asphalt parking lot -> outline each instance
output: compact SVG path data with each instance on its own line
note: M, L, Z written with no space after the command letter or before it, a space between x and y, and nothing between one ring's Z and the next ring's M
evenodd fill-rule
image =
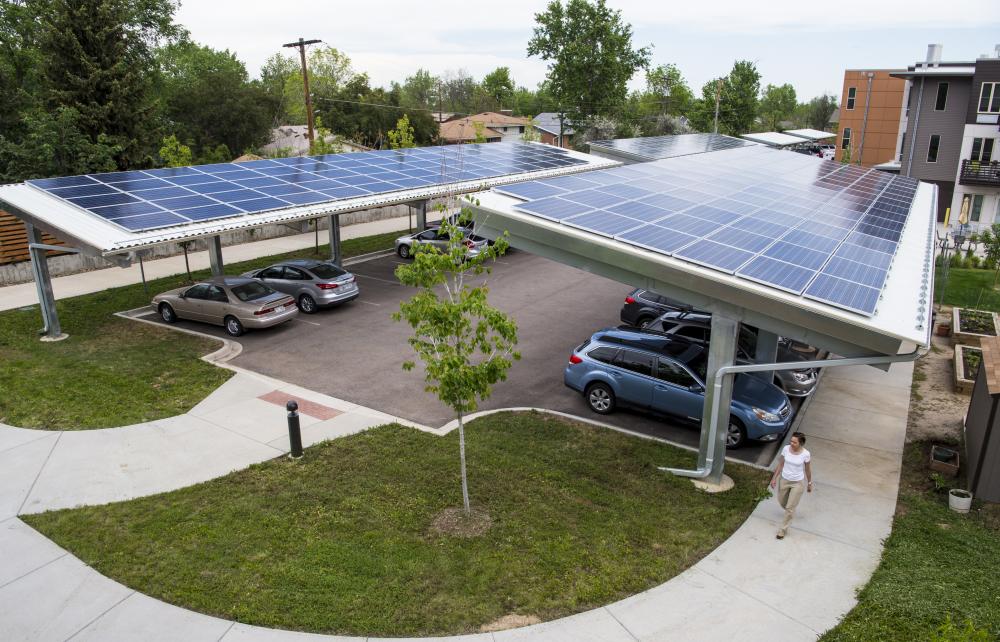
M392 272L403 260L393 255L347 266L357 277L362 294L353 302L311 315L299 314L297 319L268 330L249 332L239 339L245 348L232 364L329 395L431 426L443 425L455 417L433 394L424 391L423 370L403 371L400 364L414 356L407 342L411 330L407 324L394 322L390 316L414 290L400 285ZM700 435L697 427L622 409L605 418L592 413L580 394L563 385L563 370L572 349L598 329L620 324L619 314L628 286L523 252L515 252L501 259L487 278L491 303L514 317L518 323L520 359L480 408L541 407L597 419L627 429L696 447ZM753 444L729 454L743 460L769 464L779 444ZM183 321L177 325L221 337L226 336L221 327Z

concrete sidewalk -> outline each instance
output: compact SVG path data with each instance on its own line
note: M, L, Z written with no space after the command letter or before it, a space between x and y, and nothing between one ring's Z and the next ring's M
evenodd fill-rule
M130 268L118 268L109 264L108 268L53 278L52 283L56 299L68 298L122 286L136 284L142 282L139 264L135 262ZM315 247L315 232L275 238L224 247L222 251L224 263L232 263ZM411 222L408 216L381 220L341 227L341 239L345 240L405 230ZM0 311L39 304L34 281L0 288ZM163 277L186 273L185 260L183 254L143 262L147 281ZM188 257L191 270L209 269L210 265L207 251L189 252ZM327 230L319 230L319 245L327 243L329 239Z
M285 453L284 399L294 395L304 402L303 437L307 443L347 435L394 419L388 415L240 371L188 414L143 425L103 430L57 433L0 426L0 640L278 640L360 640L365 639L312 635L237 624L178 608L141 594L104 577L18 520L17 514L131 498L179 488ZM687 571L655 588L601 608L545 623L512 630L448 638L467 641L546 640L584 641L687 640L812 640L836 623L855 604L855 590L865 584L878 563L883 539L890 533L898 483L912 376L912 364L895 364L888 374L865 367L829 369L802 423L813 458L815 491L804 498L788 536L780 542L774 536L782 511L773 499L765 500L726 542Z

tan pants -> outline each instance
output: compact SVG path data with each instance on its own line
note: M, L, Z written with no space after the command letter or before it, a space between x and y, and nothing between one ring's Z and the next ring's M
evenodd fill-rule
M778 533L784 536L791 521L797 506L806 488L806 480L792 481L788 480L783 477L779 477L777 493L778 502L785 510L784 518Z

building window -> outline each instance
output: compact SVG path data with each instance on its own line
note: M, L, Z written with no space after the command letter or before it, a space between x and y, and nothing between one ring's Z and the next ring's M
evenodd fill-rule
M523 134L525 131L525 127L523 126L519 126L519 133Z
M978 112L982 113L1000 113L1000 89L997 87L1000 83L982 83Z
M940 144L940 135L934 134L930 136L930 138L927 156L927 163L936 163Z
M970 222L978 222L980 221L984 198L984 195L977 194L972 196L972 206L970 210Z
M974 138L970 159L974 161L978 161L986 163L992 161L992 153L994 149L995 139L989 138Z
M935 106L935 111L944 111L946 108L948 89L949 82L940 82L939 81Z
M850 149L852 129L850 128L845 128L843 134L843 138L841 148L847 150L845 149Z
M848 88L847 101L846 110L852 110L855 108L856 98L856 89L857 88L853 87Z

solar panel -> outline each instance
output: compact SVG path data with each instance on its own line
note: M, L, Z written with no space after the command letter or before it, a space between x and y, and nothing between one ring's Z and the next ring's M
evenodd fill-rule
M614 154L625 154L639 159L648 161L702 153L753 145L751 142L719 134L695 133L691 134L595 141L590 142L591 152L604 151Z
M873 315L907 221L918 183L912 179L757 146L727 150L725 164L705 153L590 172L559 179L529 182L496 190L517 194L520 201L512 209L615 239L865 315Z
M587 161L557 147L517 143L508 144L457 145L264 160L96 174L26 181L32 186L129 231L140 231L358 197L385 194L408 189L585 165ZM533 199L568 192L581 186L578 181L563 188L533 184L526 192L507 192ZM629 178L642 177L642 172L630 172ZM587 181L584 186L594 188L600 183Z

